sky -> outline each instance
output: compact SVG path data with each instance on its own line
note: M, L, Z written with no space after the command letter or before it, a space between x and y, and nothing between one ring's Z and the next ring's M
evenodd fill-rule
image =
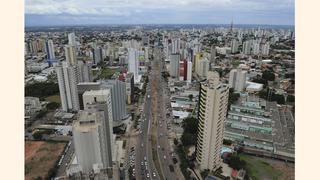
M25 0L25 26L39 26L72 25L109 24L230 24L232 20L234 24L258 24L281 25L294 25L295 8L294 7L294 0Z

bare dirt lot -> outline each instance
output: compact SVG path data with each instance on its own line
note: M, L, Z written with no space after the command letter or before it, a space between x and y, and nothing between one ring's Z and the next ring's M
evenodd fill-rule
M62 143L39 141L26 141L25 144L25 179L28 180L32 180L37 178L38 177L42 177L42 179L45 179L50 169L54 167L56 161L58 160L59 156L63 151L66 144L67 143Z

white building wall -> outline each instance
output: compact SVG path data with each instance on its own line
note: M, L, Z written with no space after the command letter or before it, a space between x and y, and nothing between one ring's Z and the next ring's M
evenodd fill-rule
M187 82L191 83L192 79L192 63L193 62L189 61L187 63Z

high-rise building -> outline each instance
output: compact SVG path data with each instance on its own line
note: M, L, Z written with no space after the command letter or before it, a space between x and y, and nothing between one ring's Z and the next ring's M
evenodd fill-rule
M266 42L266 43L262 45L261 50L261 54L265 56L268 56L269 54L270 45L269 42Z
M138 54L137 50L133 49L134 48L129 48L128 51L128 72L132 72L134 76L134 82L137 83L138 83L139 78L138 75L138 71L139 63Z
M105 81L101 81L101 89L110 89L111 95L112 106L113 116L113 120L115 121L119 121L123 119L127 116L126 105L126 83L118 80L107 80Z
M180 62L180 54L171 54L170 57L170 76L174 78L179 78L179 72L180 66L179 68Z
M191 83L192 79L192 63L193 62L189 61L187 63L187 82Z
M49 60L55 59L54 47L53 42L51 39L49 41L48 39L45 43L45 49L48 61Z
M180 38L175 38L174 40L173 38L172 45L172 50L171 54L175 54L180 53Z
M103 60L102 49L101 47L96 47L92 49L93 61L94 64L97 64Z
M78 85L79 91L78 89L79 102L82 108L83 106L85 110L85 104L88 102L87 97L86 92L87 94L91 91L103 90L107 89L110 90L111 95L111 99L113 119L115 121L119 121L127 117L126 104L126 96L127 98L126 89L126 83L119 80L101 80L98 82L93 82L79 83ZM90 99L92 99L91 96Z
M101 84L100 82L81 82L77 84L78 95L80 108L82 110L84 110L83 95L86 91L95 90L100 90Z
M126 96L127 96L126 100L127 104L131 104L134 98L134 80L133 73L128 73L128 75L127 73L125 77L126 89Z
M76 40L75 33L69 33L68 36L68 44L72 46L76 46Z
M213 46L211 46L211 49L210 56L211 54L210 59L211 64L215 64L214 65L216 64L215 60L216 54L216 48Z
M250 41L246 41L243 43L242 52L244 54L249 55L251 52L251 45Z
M217 72L209 71L207 76L207 80L200 83L199 106L198 121L199 119L196 151L196 159L199 165L201 170L208 169L214 171L221 166L221 152L223 140L224 124L226 117L228 102L229 89L227 85L220 83L219 79L219 75Z
M94 165L102 165L102 153L100 148L102 143L102 139L100 139L100 133L98 133L102 131L102 126L101 122L103 117L103 112L95 113L91 113L84 111L79 111L79 120L74 122L72 131L76 157L77 157L77 161L80 166L82 172L88 174L92 170Z
M230 71L229 80L229 87L231 88L235 88L233 89L237 92L240 92L244 90L246 86L246 78L247 72L240 69L234 69Z
M56 69L59 87L62 109L65 111L71 110L78 111L80 108L79 104L79 100L77 90L78 79L76 66L69 66L67 62L62 62L62 65L60 65L56 66Z
M87 104L88 110L80 111L78 120L74 122L73 127L73 136L75 151L77 158L78 163L81 169L84 174L89 174L96 167L101 167L102 169L111 170L112 173L112 157L113 141L112 137L113 133L112 128L112 115L108 113L112 113L110 109L111 105L104 101L102 102L95 101L89 104ZM103 93L110 101L110 92L108 97L108 91L99 92L97 93Z
M76 65L77 63L76 49L74 45L67 45L64 47L66 60L69 64L70 65Z
M199 76L203 78L206 78L207 74L207 73L209 70L209 65L210 63L208 59L207 58L203 58L199 60L198 63L196 72L198 75Z
M237 40L233 39L231 42L231 53L237 53L238 51L238 47L239 45Z
M252 53L252 54L257 55L259 54L260 50L260 44L256 42L254 44L253 42Z
M78 61L77 67L78 71L78 80L79 84L81 82L91 82L92 80L93 75L92 72L91 67L92 69L92 65L87 62L83 61Z

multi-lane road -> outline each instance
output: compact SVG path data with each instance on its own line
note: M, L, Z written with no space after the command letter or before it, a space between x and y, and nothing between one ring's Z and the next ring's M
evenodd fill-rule
M161 73L163 70L163 64L164 62L162 49L158 48L154 48L154 59L151 63L152 70L149 75L149 82L146 89L146 93L145 102L142 111L138 138L135 148L135 165L134 169L136 179L152 179L159 180L157 179L170 180L179 180L183 178L177 174L177 169L172 167L178 167L173 165L173 153L169 143L168 122L169 121L166 117L169 102L168 90L168 86L166 82L162 77Z

